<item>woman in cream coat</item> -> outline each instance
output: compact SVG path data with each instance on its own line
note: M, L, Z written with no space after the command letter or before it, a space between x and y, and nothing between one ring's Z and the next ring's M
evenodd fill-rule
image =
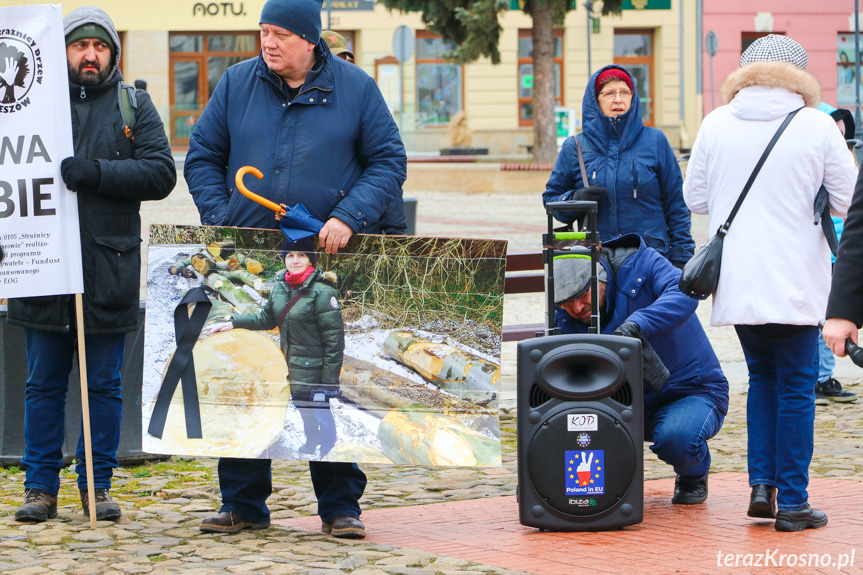
M721 275L713 302L712 325L734 325L745 354L750 376L747 403L749 480L752 491L748 515L755 517L776 517L775 528L783 532L826 526L827 515L808 506L808 469L813 449L814 413L814 388L817 378L817 323L823 318L830 285L830 252L820 226L813 225L814 198L822 183L829 192L829 202L834 215L845 216L858 171L833 120L816 109L821 97L818 81L805 70L808 55L798 43L785 36L770 35L754 42L741 56L741 67L728 77L721 90L726 104L704 118L692 151L683 191L685 202L694 213L709 213L711 234L724 223L757 162L787 114L802 107L780 137L753 184L725 238Z

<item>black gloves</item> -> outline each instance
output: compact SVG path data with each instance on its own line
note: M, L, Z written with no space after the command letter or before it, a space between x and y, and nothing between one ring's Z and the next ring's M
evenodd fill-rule
M670 375L668 370L647 340L642 335L639 326L633 322L623 322L614 332L613 334L628 337L632 337L641 340L642 344L643 372L644 381L653 389L658 392L665 386Z
M61 175L64 182L69 189L75 192L90 191L94 191L99 187L101 180L101 173L99 165L96 160L88 160L72 156L64 159L61 164Z
M597 186L589 186L572 192L571 199L577 201L591 201L600 202L607 194L607 189Z

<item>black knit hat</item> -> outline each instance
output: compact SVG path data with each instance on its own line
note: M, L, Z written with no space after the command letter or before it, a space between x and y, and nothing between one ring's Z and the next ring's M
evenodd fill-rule
M312 266L316 265L318 255L315 249L314 243L311 237L308 237L301 240L294 242L289 239L286 239L282 247L282 259L283 261L289 252L302 252L308 257Z
M303 38L310 43L317 44L320 40L322 28L321 20L322 0L268 0L264 6L261 15L260 24L272 24L286 29Z
M97 24L91 23L86 23L71 31L65 37L65 43L67 47L75 41L83 39L96 39L101 40L107 44L111 50L111 64L116 59L117 47L107 30L103 27Z

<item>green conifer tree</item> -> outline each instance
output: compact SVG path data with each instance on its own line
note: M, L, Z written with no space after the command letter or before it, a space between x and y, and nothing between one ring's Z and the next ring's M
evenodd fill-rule
M453 61L461 64L473 62L482 57L488 57L494 65L500 63L498 44L502 28L499 22L500 13L510 8L511 0L379 0L388 9L404 12L422 12L422 20L428 29L437 33L456 48L447 56ZM521 9L533 18L532 36L533 40L533 66L534 160L539 163L553 163L556 157L556 136L553 116L554 100L554 64L553 35L554 25L561 26L567 12L576 8L578 0L517 0ZM623 0L604 0L601 10L603 15L621 13ZM577 10L585 10L584 6L579 6Z

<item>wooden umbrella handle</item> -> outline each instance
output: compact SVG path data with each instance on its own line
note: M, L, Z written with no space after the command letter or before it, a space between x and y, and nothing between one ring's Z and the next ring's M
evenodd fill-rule
M250 173L260 180L263 176L262 172L258 169L252 166L244 166L237 171L235 178L235 182L239 191L246 197L272 210L281 216L286 213L283 207L259 195L252 192L246 188L243 182L243 178L245 174Z

